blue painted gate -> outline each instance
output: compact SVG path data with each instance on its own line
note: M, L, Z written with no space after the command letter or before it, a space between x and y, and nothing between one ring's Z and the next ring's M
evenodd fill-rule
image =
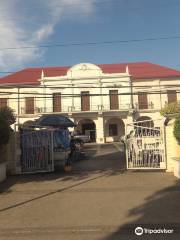
M44 130L22 130L21 133L21 160L22 172L26 173L35 172L49 172L54 171L53 144L53 133L52 131Z

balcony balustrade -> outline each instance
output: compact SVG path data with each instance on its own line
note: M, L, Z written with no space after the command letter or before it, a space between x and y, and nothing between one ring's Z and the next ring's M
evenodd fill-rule
M111 110L110 107L110 105L90 105L90 109L87 111L82 111L81 106L62 106L62 110L58 112L66 113L83 112L97 112L102 111L100 112L113 111L126 111L130 109L130 104L121 104L123 105L118 105L120 106L116 109ZM27 109L23 107L22 107L20 112L22 115L27 114L34 114L51 113L56 113L53 111L53 107L36 107L33 109Z
M151 110L155 109L154 103L152 102L147 103L149 104L143 104L145 105L137 103L133 104L135 105L135 109L138 110Z

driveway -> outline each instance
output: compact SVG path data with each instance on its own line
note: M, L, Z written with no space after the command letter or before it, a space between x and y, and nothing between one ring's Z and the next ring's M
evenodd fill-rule
M172 174L163 172L152 172L124 171L125 161L122 145L117 143L104 145L90 144L86 145L85 150L87 155L85 159L75 163L72 172L68 174L58 172L47 174L40 174L10 177L6 182L0 185L1 192L0 197L0 240L14 240L18 239L29 240L57 240L61 239L66 240L102 239L106 240L131 239L137 239L134 233L135 226L140 226L148 228L158 226L173 228L180 234L180 181L173 177ZM149 239L180 239L180 236L175 234L169 235L162 234L157 236L151 235Z

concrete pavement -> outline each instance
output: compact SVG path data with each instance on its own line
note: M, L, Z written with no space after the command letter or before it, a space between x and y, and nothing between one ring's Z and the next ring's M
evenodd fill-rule
M106 240L119 239L137 239L134 233L135 225L148 224L160 224L167 225L180 226L180 182L169 173L159 172L149 172L125 171L125 162L123 150L123 146L118 144L109 144L103 145L90 144L86 146L87 158L74 164L72 173L67 174L59 172L48 174L40 174L10 177L7 182L0 185L0 240L20 239L27 240L33 240L60 239L67 240L102 239ZM161 235L162 239L180 239L175 235L167 236Z

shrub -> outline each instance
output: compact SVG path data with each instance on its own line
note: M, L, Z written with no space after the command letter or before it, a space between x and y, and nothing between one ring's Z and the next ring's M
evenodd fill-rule
M3 145L7 144L9 140L10 132L10 128L6 120L1 116L0 117L0 147Z
M179 145L180 143L180 103L172 103L167 105L160 111L161 115L166 116L167 116L167 122L172 118L176 117L175 118L174 128L173 132L176 139Z
M171 103L169 104L168 104L160 111L161 115L164 115L162 116L170 114L180 113L180 103Z
M15 123L16 119L14 115L14 112L11 108L7 107L2 107L4 108L0 108L0 116L5 119L5 120L8 124L9 126Z
M14 123L15 123L16 120L12 109L8 107L2 107L4 108L0 108L0 146L4 145L8 143L11 129L10 126L11 125Z
M179 145L180 143L180 113L176 118L174 126L174 135Z

